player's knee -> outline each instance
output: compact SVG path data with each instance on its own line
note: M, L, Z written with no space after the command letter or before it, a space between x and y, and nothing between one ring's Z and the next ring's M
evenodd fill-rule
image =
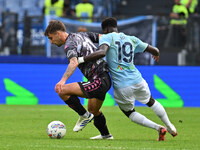
M94 115L94 116L98 116L100 113L100 111L93 107L88 107L88 111Z
M150 107L155 103L155 99L151 96L148 103L146 104L149 108Z
M64 101L67 101L70 97L70 95L58 94L60 98Z
M135 109L129 111L125 111L120 108L123 113L129 118L130 114L133 112L135 112Z

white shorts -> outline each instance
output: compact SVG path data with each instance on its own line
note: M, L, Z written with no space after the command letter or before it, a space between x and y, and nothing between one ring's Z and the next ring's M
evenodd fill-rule
M114 97L117 103L121 109L125 111L129 111L133 110L133 109L135 105L135 100L137 100L143 104L147 104L149 101L151 94L147 83L143 78L142 82L139 83L131 86L119 89L114 89Z

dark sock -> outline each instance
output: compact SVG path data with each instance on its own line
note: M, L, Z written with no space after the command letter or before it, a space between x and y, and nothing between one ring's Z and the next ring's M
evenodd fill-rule
M106 124L106 120L102 112L99 116L94 116L94 123L95 127L99 130L102 136L107 135L109 135L109 132Z
M87 111L86 110L82 105L80 102L79 98L77 96L71 95L73 96L69 96L71 97L66 101L65 102L69 107L75 111L80 115L84 115Z

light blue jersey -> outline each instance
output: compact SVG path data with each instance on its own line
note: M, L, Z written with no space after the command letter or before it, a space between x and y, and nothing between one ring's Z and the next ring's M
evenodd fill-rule
M100 38L99 45L106 44L110 47L106 55L106 60L108 64L112 80L113 80L113 87L116 89L122 88L135 84L140 83L142 80L142 76L141 74L135 66L134 63L134 54L140 52L142 52L147 48L148 44L141 41L141 40L134 36L130 36L126 35L123 33L118 33L115 32L107 34L101 36Z

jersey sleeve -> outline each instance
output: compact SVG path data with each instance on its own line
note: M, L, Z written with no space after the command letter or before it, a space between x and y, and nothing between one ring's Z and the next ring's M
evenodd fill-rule
M72 42L70 43L66 43L64 48L65 54L66 52L66 56L68 60L68 62L71 58L75 57L78 57L77 48L76 44L74 43L76 42Z
M99 43L99 33L89 32L86 33L90 39L93 43Z
M111 45L112 41L112 36L111 38L110 34L105 34L107 35L102 35L99 40L99 46L103 44L105 44L109 46Z
M134 39L136 43L136 47L134 53L145 52L143 51L147 48L148 44L140 40L139 38L135 37L134 38Z

